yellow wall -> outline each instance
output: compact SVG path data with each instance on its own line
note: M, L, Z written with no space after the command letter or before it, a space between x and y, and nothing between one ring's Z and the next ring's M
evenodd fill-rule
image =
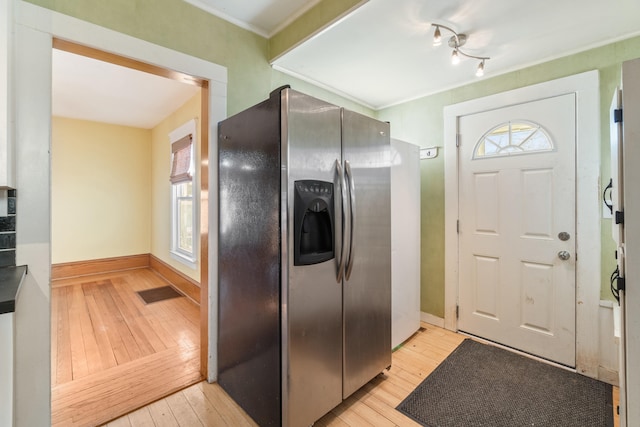
M59 263L149 253L150 249L151 187L151 134L149 130L57 117L52 119L52 263Z
M193 269L174 259L170 256L171 236L171 184L169 180L170 172L170 159L171 149L169 137L169 133L192 119L196 118L196 147L194 151L197 155L195 164L199 166L199 160L201 132L200 122L201 104L201 95L198 93L172 114L151 130L151 137L152 141L151 156L152 205L151 209L153 213L151 224L151 254L200 283L200 257L198 256L197 268ZM196 186L197 190L196 201L200 196L200 180L196 172ZM198 253L199 255L199 239L198 241Z
M171 154L169 133L195 117L197 126L196 154L200 153L200 92L154 128L149 130L57 117L53 118L52 147L52 264L149 253L195 280L200 282L200 259L195 270L170 257L171 230L171 185L169 181ZM199 189L199 176L195 186ZM199 201L199 190L195 197ZM197 155L196 166L200 162Z

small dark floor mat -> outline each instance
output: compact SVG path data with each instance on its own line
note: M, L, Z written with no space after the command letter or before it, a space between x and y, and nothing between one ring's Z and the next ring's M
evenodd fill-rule
M170 286L165 286L163 287L153 288L137 292L146 304L184 296Z

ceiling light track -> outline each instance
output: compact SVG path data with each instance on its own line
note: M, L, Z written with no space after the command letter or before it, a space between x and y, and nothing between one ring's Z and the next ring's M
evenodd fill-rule
M467 42L467 35L462 33L458 33L452 29L442 24L430 24L435 28L433 40L433 46L440 46L442 42L441 28L447 30L453 34L448 41L448 46L453 49L451 58L452 64L456 65L460 62L461 56L472 59L481 60L476 70L476 76L480 77L484 75L484 70L485 62L491 58L488 57L472 55L465 52L460 49Z

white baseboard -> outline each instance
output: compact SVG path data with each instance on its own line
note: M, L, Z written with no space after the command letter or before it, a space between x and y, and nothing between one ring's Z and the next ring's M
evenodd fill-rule
M421 321L441 328L444 328L444 318L441 318L431 314L423 312L420 313Z
M610 384L614 386L619 386L619 375L617 371L614 371L604 367L600 366L598 368L598 380Z
M619 384L618 372L619 366L619 339L615 336L616 322L614 311L618 304L614 304L610 301L600 301L599 308L599 346L598 375L597 379L610 384L615 385Z

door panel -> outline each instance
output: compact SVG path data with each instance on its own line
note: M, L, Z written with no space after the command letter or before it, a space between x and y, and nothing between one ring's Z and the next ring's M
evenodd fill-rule
M475 180L474 185L475 194L474 198L476 215L475 222L476 224L475 233L498 234L498 223L499 219L498 210L499 185L498 172L492 171L491 172L481 173L474 175Z
M523 233L523 239L532 239L541 238L552 239L553 213L553 172L550 168L540 170L528 170L522 171L521 181L522 185L521 193L523 197L522 213Z
M460 251L459 314L458 328L463 331L570 366L575 365L575 95L570 94L460 117L459 186ZM569 233L569 240L558 239L559 232ZM563 250L570 256L565 261L558 256ZM548 139L553 145L545 145Z
M552 334L554 317L552 312L554 292L553 291L553 265L548 265L535 263L523 262L521 264L522 290L520 304L522 308L522 316L521 321L522 327L543 333Z
M499 277L500 265L500 259L483 256L475 256L476 281L475 290L475 312L479 315L491 318L498 320L498 310L497 303L499 299L499 289L496 285L500 283Z

